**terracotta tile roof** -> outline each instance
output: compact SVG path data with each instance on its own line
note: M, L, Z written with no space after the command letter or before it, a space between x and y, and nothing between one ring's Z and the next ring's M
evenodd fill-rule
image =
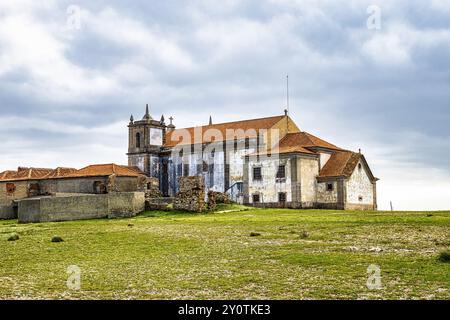
M125 167L130 169L130 170L134 171L140 175L145 175L145 172L144 172L136 166L125 166Z
M0 173L0 181L17 181L36 180L79 177L100 176L108 176L114 174L118 176L126 176L135 177L145 174L136 167L131 167L112 164L101 164L99 165L91 165L79 170L72 168L67 168L59 167L55 169L27 168L19 167L17 171L7 171Z
M361 154L348 151L344 151L340 152L337 152L333 154L319 173L319 177L350 177L354 170L362 155Z
M73 168L69 168L59 167L55 169L49 174L45 177L47 179L64 177L74 173L77 172L77 169Z
M276 153L282 154L291 153L295 153L316 154L314 148L323 148L330 149L334 151L339 150L343 150L338 147L332 144L305 132L299 132L297 133L289 133L282 139L278 145L278 150L275 149L268 152L262 152L259 154Z
M96 165L91 165L81 169L64 177L78 177L101 176L109 176L113 174L120 176L136 177L142 175L142 173L138 173L136 170L132 169L127 166L123 166L114 164L100 164Z
M0 174L0 180L9 180L15 177L16 177L17 173L16 171L5 171L1 173Z
M165 147L173 147L180 143L181 144L196 144L215 141L221 141L233 139L235 137L227 137L227 130L243 130L244 132L248 130L255 131L266 129L270 129L286 116L282 116L278 116L255 119L239 121L196 127L177 129L166 134L166 140ZM202 137L207 129L214 129L219 131L223 138L215 140L215 137ZM245 135L242 133L236 137L237 139L252 138L256 137L257 133L249 135ZM191 138L187 141L183 141L180 137L186 132L190 134L184 139ZM199 130L201 132L201 136L194 135L195 129Z
M313 135L309 133L305 132L301 132L297 133L293 133L288 135L292 135L292 141L294 141L300 145L305 148L323 148L335 150L342 150L342 149L333 144L332 144Z
M35 168L19 167L17 171L6 171L0 174L0 181L17 181L36 180L49 179L47 178L60 177L72 173L76 171L76 169L70 168L59 168L55 169L41 168Z
M43 168L35 168L19 167L17 171L6 171L0 175L2 181L17 181L34 180L38 180L43 178L52 172L53 169Z

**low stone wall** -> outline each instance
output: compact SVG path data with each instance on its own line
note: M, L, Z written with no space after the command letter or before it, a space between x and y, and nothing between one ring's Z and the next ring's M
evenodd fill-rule
M134 216L139 213L143 212L145 209L145 192L127 192L125 193L115 193L107 195L108 207L108 218L122 218Z
M91 195L86 194L71 196L46 197L31 199L24 199L19 202L18 215L18 219L20 223L42 222L68 221L79 220L105 218L113 218L134 216L145 210L145 196L143 192L127 192L125 193L118 193Z
M346 204L345 206L345 210L350 210L365 211L369 211L376 210L373 205L365 204Z
M4 205L0 206L0 220L6 220L13 219L17 219L17 212L15 211L13 206L11 205L5 206L7 205Z

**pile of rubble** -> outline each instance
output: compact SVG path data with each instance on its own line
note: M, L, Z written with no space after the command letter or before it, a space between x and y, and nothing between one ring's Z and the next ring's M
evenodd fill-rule
M208 199L210 196L215 198L215 203L222 204L228 204L232 203L231 199L229 197L226 193L214 191L210 191L208 194Z
M207 210L207 205L205 201L205 186L204 181L202 176L191 176L187 177L179 177L179 186L180 190L177 194L174 203L174 209L179 210L184 210L194 212L203 212Z

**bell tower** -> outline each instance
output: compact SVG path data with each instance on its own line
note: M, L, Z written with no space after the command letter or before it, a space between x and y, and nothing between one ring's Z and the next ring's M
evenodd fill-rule
M128 153L127 152L129 166L135 166L147 174L146 175L159 178L159 155L163 145L167 128L164 117L163 115L160 120L154 120L149 113L149 107L147 103L145 113L142 120L135 121L132 114L128 126L129 130Z

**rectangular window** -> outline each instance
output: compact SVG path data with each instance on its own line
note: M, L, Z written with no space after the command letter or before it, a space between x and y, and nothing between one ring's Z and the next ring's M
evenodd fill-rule
M183 168L181 163L180 162L177 166L177 175L178 177L182 176L182 172Z
M279 193L278 196L278 201L281 203L285 203L286 201L286 193L282 192L284 193Z
M15 192L16 188L15 184L11 183L7 183L6 186L6 192L9 194L13 194Z
M333 183L327 183L327 191L333 191L334 187L333 189Z
M253 203L260 203L260 195L258 194L253 194L252 197Z
M188 177L189 175L189 164L184 164L183 167L184 165L183 171L183 175L184 177Z
M279 165L278 168L276 176L277 179L282 179L286 178L286 169L285 165Z
M256 181L261 181L262 179L262 172L261 167L254 167L253 170L253 180Z

